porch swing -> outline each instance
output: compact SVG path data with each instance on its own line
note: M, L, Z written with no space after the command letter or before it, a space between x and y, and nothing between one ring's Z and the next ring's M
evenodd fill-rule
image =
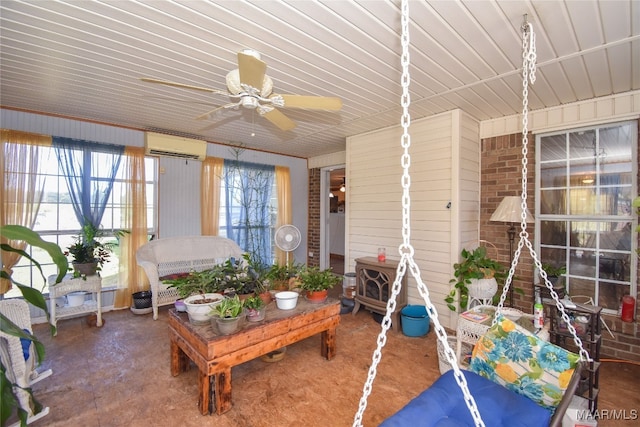
M459 426L559 426L582 377L582 370L593 361L583 345L529 240L526 228L528 116L528 85L535 83L535 34L525 15L522 27L523 40L522 179L522 210L519 239L490 329L475 345L468 371L460 368L454 351L448 343L446 331L439 321L437 312L430 300L429 291L421 278L420 270L413 258L414 250L410 242L410 178L409 91L409 0L401 0L402 90L401 145L404 150L401 160L403 170L402 181L402 243L399 247L400 260L373 356L353 426L360 427L386 339L404 276L408 267L417 283L417 288L424 301L438 339L444 350L444 355L452 369L443 374L435 383L382 423L380 427ZM524 245L528 248L536 267L573 339L579 354L573 353L545 341L503 316L501 312L510 287Z

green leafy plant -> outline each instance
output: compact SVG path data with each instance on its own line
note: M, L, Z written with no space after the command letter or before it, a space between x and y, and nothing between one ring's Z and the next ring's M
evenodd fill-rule
M39 247L47 252L58 269L58 273L55 283L61 283L68 269L68 260L60 247L54 243L43 241L39 234L25 227L17 225L5 225L0 228L0 234L8 240L23 241L33 247ZM0 394L2 398L0 402L0 423L3 427L16 410L22 427L27 425L28 413L21 408L13 387L17 385L9 381L6 375L7 367L0 361ZM0 312L0 331L33 342L35 348L36 364L40 365L44 359L45 353L44 345L33 335L24 331ZM43 295L39 290L19 283L13 279L9 273L3 269L0 273L0 277L9 281L19 288L25 300L44 311L47 319L51 318ZM39 270L44 283L46 283L46 278L39 263L24 251L16 248L7 243L1 243L1 251L17 253L29 260ZM42 409L42 405L35 398L30 389L26 389L31 395L34 406L34 413L39 413ZM55 334L56 328L50 324L51 335Z
M211 312L212 315L222 318L234 318L238 317L242 313L244 306L238 295L236 295L230 298L229 297L225 298L219 303L214 306Z
M97 262L99 269L109 260L110 256L117 244L116 242L101 242L99 239L106 237L106 232L87 221L83 226L80 234L76 235L74 244L68 247L65 254L73 256L73 263L78 263L80 264ZM119 238L130 232L126 230L116 230L114 234L116 238Z
M341 282L341 277L333 273L331 269L320 270L319 267L308 267L300 273L300 288L307 291L320 291L329 289Z
M184 299L192 295L203 295L207 293L217 293L222 291L224 272L222 266L217 266L211 269L207 269L199 272L193 271L183 274L177 274L170 278L166 278L161 281L165 284L169 284L169 288L175 288L180 298Z
M543 265L542 263L542 268L545 272L549 278L554 277L559 277L565 274L566 274L566 266L562 265L563 266L557 266L557 267L551 264L545 263Z
M284 265L274 264L266 271L265 277L268 282L271 289L277 289L286 288L287 290L291 288L290 283L292 279L295 281L304 269L302 265L294 263L282 264Z
M266 269L257 266L251 259L250 254L245 253L242 260L230 259L211 268L200 271L193 271L183 274L178 274L162 279L162 283L169 284L169 288L175 288L181 299L193 295L209 293L248 294L255 292L259 293L267 289L266 278Z
M454 304L456 296L459 292L459 309L465 309L468 301L468 285L471 284L471 279L486 279L495 278L499 285L503 284L506 278L505 267L500 263L487 256L486 247L480 246L472 251L465 249L461 250L461 257L462 261L454 264L454 274L455 278L450 280L450 283L455 283L454 288L445 298L448 308L453 311L458 310Z
M228 259L221 266L223 272L222 283L222 288L226 290L232 289L236 294L248 294L261 291L264 287L264 274L259 274L265 270L256 264L249 253L243 253L242 260L234 259Z
M248 309L258 310L264 307L265 303L263 299L258 295L253 295L255 296L250 296L244 300L244 307Z

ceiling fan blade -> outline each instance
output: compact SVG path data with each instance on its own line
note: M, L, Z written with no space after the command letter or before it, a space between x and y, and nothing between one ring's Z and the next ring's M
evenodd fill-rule
M242 83L250 86L260 91L262 88L267 64L254 56L239 52L238 55L238 65L240 81Z
M296 123L290 119L286 115L274 108L269 111L261 114L265 118L275 125L283 131L288 131L296 127Z
M284 101L284 107L289 108L298 108L335 111L340 110L342 106L341 98L333 97L311 96L280 94Z
M219 106L219 103L205 102L195 101L187 99L182 99L170 97L156 96L142 96L139 98L143 100L160 101L166 102L168 101L186 104L197 105L201 105L209 107L214 107Z
M211 115L217 111L227 108L229 107L226 105L224 105L216 108L201 115L196 117L195 120L202 120L211 118Z
M224 95L228 95L227 92L209 88L195 86L189 85L168 81L161 80L152 78L140 78L140 80L146 82L166 85L180 88L197 90L212 93L220 94Z

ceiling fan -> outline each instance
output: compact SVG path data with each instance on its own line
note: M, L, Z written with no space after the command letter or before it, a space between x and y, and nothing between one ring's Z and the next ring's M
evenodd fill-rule
M341 99L336 97L311 96L287 94L278 94L272 93L273 85L272 79L266 75L267 64L261 60L258 52L251 49L245 49L238 53L238 68L229 72L226 77L227 91L183 84L151 78L140 78L145 82L162 84L181 88L197 90L229 96L234 102L218 107L195 118L197 120L210 119L216 111L230 109L236 110L240 107L257 110L260 115L284 131L291 130L296 126L295 122L282 113L278 108L296 108L318 110L339 111L342 105Z

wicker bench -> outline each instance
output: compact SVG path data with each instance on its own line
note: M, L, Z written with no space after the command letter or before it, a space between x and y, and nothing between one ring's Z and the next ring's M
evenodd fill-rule
M241 248L232 240L217 236L187 236L183 237L175 237L153 240L140 247L136 253L136 261L144 270L149 280L152 297L153 319L158 320L158 307L173 304L179 297L176 290L162 283L160 278L173 274L200 271L211 268L216 265L222 263L231 257L240 258L243 254Z

